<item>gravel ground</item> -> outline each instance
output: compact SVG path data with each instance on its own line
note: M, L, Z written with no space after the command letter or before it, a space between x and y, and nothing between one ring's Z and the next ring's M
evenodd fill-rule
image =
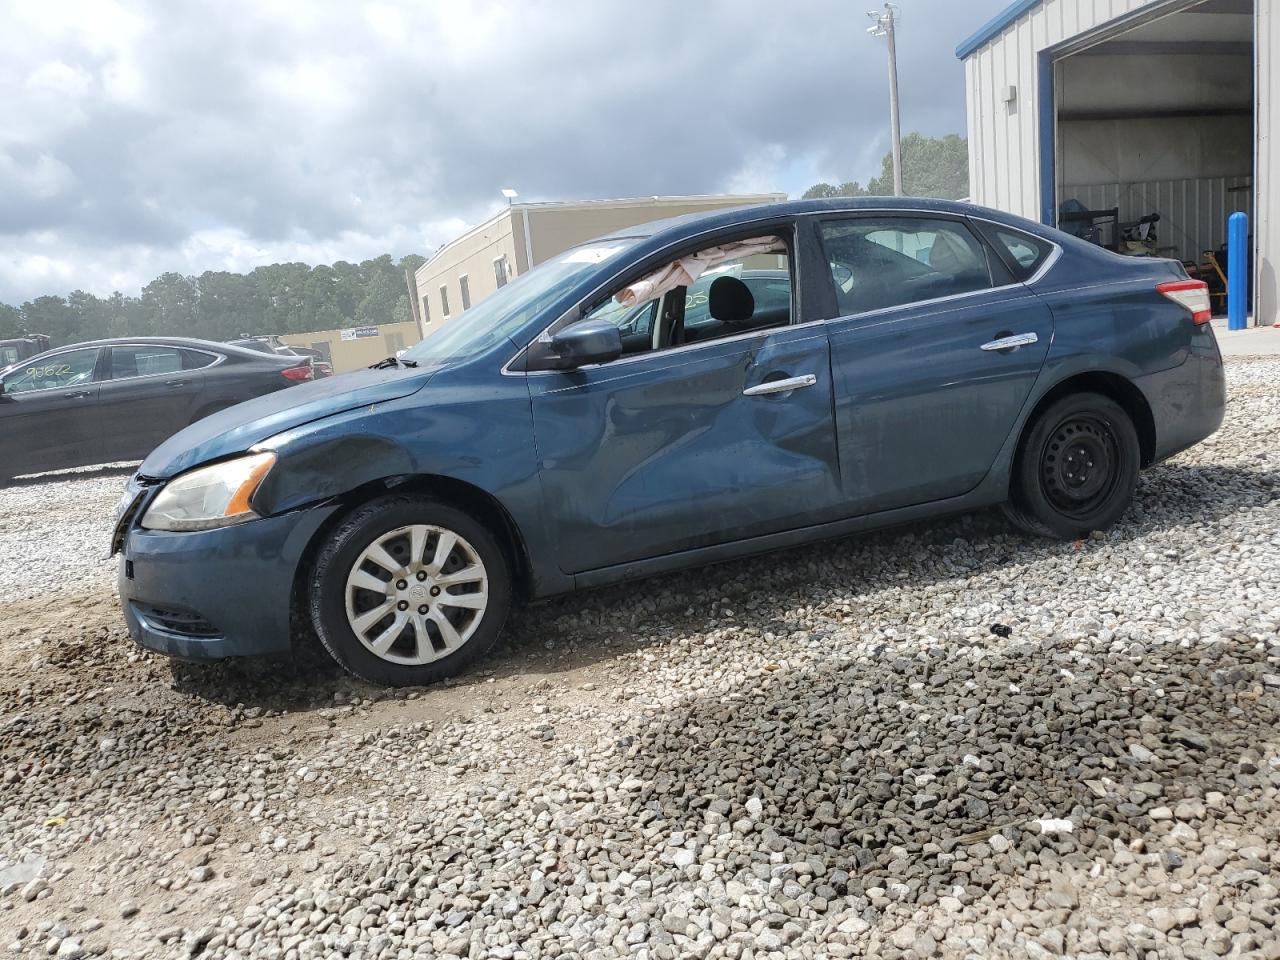
M76 549L100 550L120 477L69 479L0 494L4 622L0 626L0 947L21 956L356 958L467 957L1239 957L1280 958L1280 501L1280 359L1231 360L1228 422L1212 440L1143 475L1134 507L1115 530L1072 545L1025 539L992 512L843 541L556 601L522 613L487 669L426 691L379 691L346 678L319 658L178 668L129 646L99 567L64 591ZM76 504L76 523L54 522L56 504Z
M115 464L22 478L0 491L0 602L43 597L67 591L80 595L108 587L114 582L116 564L106 561L110 521L129 474L136 465Z

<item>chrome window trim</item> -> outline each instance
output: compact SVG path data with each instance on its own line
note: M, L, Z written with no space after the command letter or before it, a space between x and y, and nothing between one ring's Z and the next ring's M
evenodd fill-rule
M883 315L891 312L950 303L978 296L1023 288L1027 284L1020 282L991 287L919 301L878 308L874 310L834 317L825 322L833 323L848 320L869 318L878 319ZM993 301L993 303L1007 302L1007 299ZM949 312L944 309L936 312Z
M171 377L210 369L222 363L225 359L225 355L215 353L201 348L185 347L180 347L169 344L126 343L113 343L106 346L107 351L117 348L129 348L156 347L174 350L180 353L187 351L215 357L214 363L189 370L183 368L165 373L141 374L125 377L108 377L96 382L103 384L118 382L128 382L165 376ZM110 355L108 359L110 365Z
M51 361L55 357L83 350L96 350L99 355L94 365L95 373L101 358L101 352L106 348L102 346L93 347L73 346L61 349L43 356ZM18 391L17 393L9 393L6 387L5 395L14 397L60 390L72 390L79 386L87 385L83 384L71 384L59 387L48 387L31 390ZM20 361L14 368L13 372L17 372L27 361ZM104 381L92 379L86 383L92 385L99 385ZM27 358L31 360L38 358Z

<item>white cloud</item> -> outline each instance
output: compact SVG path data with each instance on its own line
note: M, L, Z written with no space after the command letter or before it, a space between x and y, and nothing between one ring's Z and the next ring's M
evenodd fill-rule
M725 189L732 193L758 193L776 191L781 180L782 170L787 160L786 152L782 144L766 144L760 146L740 167L726 178Z
M865 179L878 173L885 113L882 53L838 0L782 7L764 0L652 0L641 15L623 0L571 0L554 5L498 0L455 3L379 0L361 4L264 0L220 5L70 0L44 4L0 2L0 297L6 303L77 288L131 293L163 271L241 270L282 259L318 262L430 251L499 205L498 188L514 185L527 200L805 188L798 180L817 170L828 180ZM962 72L950 51L1003 0L971 0L960 15L953 0L903 0L905 26L899 40L905 128L937 134L963 130Z
M45 154L35 156L25 163L20 163L11 156L0 153L0 188L9 191L17 191L37 199L52 198L69 190L76 181L75 174L67 165L56 158Z
M57 59L39 64L27 77L23 86L26 91L35 95L52 95L60 98L75 99L84 95L92 85L92 77L84 68L69 65Z

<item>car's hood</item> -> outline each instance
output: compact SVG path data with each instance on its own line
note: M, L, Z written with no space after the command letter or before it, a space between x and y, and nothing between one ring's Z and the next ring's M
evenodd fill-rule
M165 441L148 456L139 470L140 475L157 478L167 478L199 464L244 451L266 438L312 421L370 404L383 403L410 395L420 389L439 368L409 369L402 367L352 372L286 388L228 408L196 422Z

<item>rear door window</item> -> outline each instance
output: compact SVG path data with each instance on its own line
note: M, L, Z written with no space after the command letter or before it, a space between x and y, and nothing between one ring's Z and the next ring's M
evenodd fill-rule
M867 217L822 222L821 235L841 315L848 315L988 289L993 285L985 247L964 224L954 221L922 217Z
M126 379L179 372L183 369L182 351L174 347L146 345L111 347L110 378L114 380Z

